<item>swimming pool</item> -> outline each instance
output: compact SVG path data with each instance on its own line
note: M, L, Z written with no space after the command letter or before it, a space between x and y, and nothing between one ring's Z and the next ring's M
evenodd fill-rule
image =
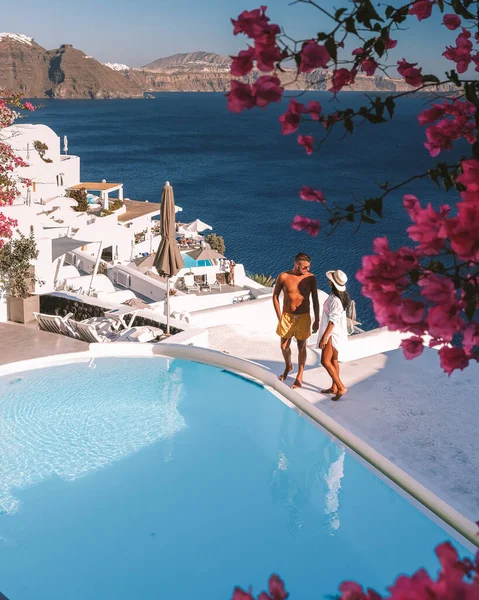
M0 377L0 590L11 600L115 600L159 598L229 600L234 585L263 590L269 574L276 571L284 578L293 599L316 600L335 594L341 580L354 579L382 591L401 572L412 572L423 566L435 572L438 566L432 549L450 536L336 442L264 388L220 369L184 360L159 358L105 358ZM455 542L462 555L468 551Z
M211 260L208 259L204 260L195 261L190 255L185 252L181 253L184 263L184 267L193 268L191 267L204 266L211 266Z

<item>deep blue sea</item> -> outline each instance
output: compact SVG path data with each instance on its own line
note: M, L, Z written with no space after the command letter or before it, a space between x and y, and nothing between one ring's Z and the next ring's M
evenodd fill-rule
M162 93L153 100L41 100L43 108L28 116L28 121L44 123L69 140L69 152L82 158L82 180L122 181L127 198L159 202L164 181L169 180L174 188L176 203L183 207L182 222L200 218L214 227L214 231L225 238L227 255L251 271L275 275L292 266L294 255L301 250L310 254L320 287L326 287L324 272L329 269L343 269L350 278L350 292L357 302L359 319L367 329L375 324L369 301L362 297L355 276L364 254L370 252L374 237L388 235L393 247L407 242L405 231L409 221L401 203L402 193L416 193L423 202L444 200L448 197L429 181L414 182L385 200L384 220L376 225L363 225L357 233L355 224L344 224L329 238L324 232L315 238L291 229L290 224L296 213L326 221L326 213L316 205L301 200L297 194L303 184L322 189L329 203L345 204L378 194L381 182L398 183L431 167L435 162L424 147L424 132L417 122L417 115L425 106L426 98L405 98L399 101L394 121L380 125L364 125L352 136L334 135L311 157L297 144L296 135L282 136L277 118L285 109L285 103L238 114L228 113L223 93ZM328 91L304 94L300 101L318 99L328 111L367 102L363 93L345 93L335 102ZM323 127L312 122L302 125L301 133L319 135Z

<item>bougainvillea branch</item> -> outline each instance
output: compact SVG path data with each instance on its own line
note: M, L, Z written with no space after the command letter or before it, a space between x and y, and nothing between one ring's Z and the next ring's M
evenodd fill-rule
M17 224L15 220L7 217L1 210L2 206L11 205L15 199L19 196L18 183L28 183L28 181L22 178L17 179L12 176L14 169L28 165L16 154L7 142L0 142L0 248L3 246L4 240L12 235L12 230ZM35 110L33 106L30 102L22 103L21 98L0 90L0 130L13 124L18 116L17 110L25 109L31 111Z
M438 348L441 365L448 374L465 367L473 360L479 361L478 289L479 285L479 143L476 138L479 127L479 81L470 75L471 69L479 73L478 3L471 0L415 0L399 7L373 3L369 0L355 0L332 11L317 0L296 0L321 13L321 23L330 21L331 29L320 31L314 25L311 37L300 40L293 40L280 25L271 23L265 6L242 13L232 21L235 35L244 34L252 43L232 59L231 73L236 78L246 77L255 67L259 75L252 84L245 80L234 79L227 97L230 110L239 112L279 102L284 98L286 85L280 77L294 64L297 78L315 90L318 81L326 81L333 97L353 84L359 75L373 77L379 70L388 76L393 68L388 64L388 51L400 46L400 38L411 19L420 23L429 19L434 12L443 14L438 36L445 36L443 56L454 67L440 77L424 73L421 64L410 56L410 45L394 68L407 87L401 91L367 99L364 106L326 112L317 100L304 104L293 97L279 120L283 135L295 134L308 159L321 149L333 129L343 127L345 135L354 133L356 127L367 124L378 125L394 119L397 98L422 92L434 92L439 101L429 106L418 115L418 122L424 129L424 145L433 160L451 150L459 140L469 143L470 154L456 163L436 162L426 172L410 174L403 182L381 184L379 194L341 206L334 204L311 182L305 182L298 195L305 201L314 203L326 216L326 222L332 232L344 222L373 224L387 215L386 198L399 189L404 191L404 208L413 222L407 231L412 244L396 250L391 249L386 238L378 238L373 245L374 255L363 258L363 266L358 275L364 296L370 297L378 324L411 335L402 344L407 359L419 356L425 344ZM427 178L452 196L451 204L436 210L429 206L423 208L414 194L414 181ZM315 237L321 232L321 220L296 215L290 226ZM305 123L309 130L301 131Z

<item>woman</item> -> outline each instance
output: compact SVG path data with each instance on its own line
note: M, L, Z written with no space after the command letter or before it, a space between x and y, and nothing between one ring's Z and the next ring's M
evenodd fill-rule
M322 350L321 363L326 369L332 380L331 387L320 392L327 394L333 394L332 400L338 401L346 393L347 389L340 379L339 370L338 354L347 341L347 320L346 313L351 301L346 289L347 277L342 270L333 270L326 273L328 282L332 289L330 294L323 306L323 312L318 335L318 347Z

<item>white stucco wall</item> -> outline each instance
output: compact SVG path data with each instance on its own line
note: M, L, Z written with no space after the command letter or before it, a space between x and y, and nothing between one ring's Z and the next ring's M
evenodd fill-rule
M0 130L0 139L11 145L16 154L22 158L29 166L16 168L13 175L31 179L35 184L31 191L32 202L38 202L59 195L63 195L66 187L80 182L80 158L76 156L66 156L60 154L61 142L60 137L50 128L45 125L37 124L37 125L18 123L10 127ZM49 146L44 155L44 159L49 159L53 162L45 162L34 148L34 141L39 141ZM18 185L21 195L20 201L26 200L27 188L22 184ZM63 178L63 185L59 184L57 178L61 173Z

